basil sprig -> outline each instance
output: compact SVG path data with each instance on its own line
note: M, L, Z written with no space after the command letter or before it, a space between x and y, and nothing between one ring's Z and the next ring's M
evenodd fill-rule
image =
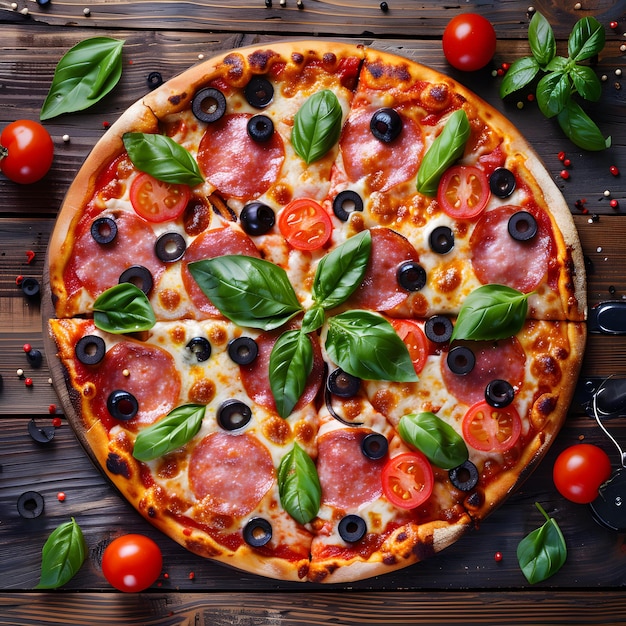
M312 520L318 513L321 501L321 487L315 464L305 451L295 442L293 447L281 460L277 473L279 494L281 505L288 514L301 524L305 524Z
M405 442L421 451L434 465L443 469L450 470L463 464L469 457L468 449L464 440L453 427L431 412L424 412L419 414L409 414L402 417L398 425L398 431L401 437Z
M490 340L496 340L515 336L521 329L527 316L529 294L525 294L505 285L489 284L480 287L471 292L462 305L455 325L451 339Z
M60 60L56 67L51 85L40 113L40 120L46 120L62 114L84 110L99 101L115 87L122 75L122 60L121 55L124 41L105 37L96 37L82 41L68 51Z
M123 142L129 157L137 169L148 174L161 181L172 184L186 184L193 187L204 182L204 178L195 159L185 148L166 135L129 132L123 135Z
M160 457L181 447L190 441L200 430L207 406L196 404L189 404L176 407L163 418L138 433L136 437L132 454L137 459L141 461L148 461Z
M563 131L576 146L592 151L602 150L611 146L611 137L605 138L598 127L573 98L577 94L584 100L595 102L601 97L601 82L591 67L580 63L600 53L605 44L605 28L594 18L590 16L581 19L574 25L568 40L568 58L556 54L556 42L552 28L546 18L537 11L529 23L528 38L532 56L527 56L515 61L504 76L499 93L503 98L525 87L538 77L535 94L538 105L542 113L549 118L555 117Z
M436 196L440 179L444 172L457 160L462 156L470 133L470 127L467 115L463 109L458 109L450 116L441 132L431 145L422 159L417 178L417 192L427 196Z
M42 550L41 577L36 589L55 589L67 583L80 569L86 557L87 547L83 534L75 519L71 517L70 521L60 525L50 534L45 543Z
M335 94L329 90L322 90L314 94L307 99L297 112L294 118L294 124L291 135L291 142L296 153L308 164L322 158L334 145L338 140L340 135L343 115L342 108Z
M121 283L112 287L100 294L93 304L94 316L94 323L99 329L116 334L149 330L155 325L156 319L153 309L146 295L132 283Z
M554 518L550 518L539 502L534 504L545 518L546 522L539 528L533 531L520 541L517 548L517 556L519 565L524 575L530 584L541 582L555 574L565 563L567 556L567 546L560 528Z

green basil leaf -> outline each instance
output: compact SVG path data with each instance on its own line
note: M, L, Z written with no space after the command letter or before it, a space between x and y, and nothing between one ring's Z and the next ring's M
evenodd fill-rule
M313 361L313 349L311 341L307 334L299 330L292 330L282 333L274 345L270 355L269 366L269 375L270 385L279 415L284 418L289 415L300 398L306 386L307 379L312 369Z
M81 42L69 50L61 59L57 65L50 88L42 107L39 118L43 121L67 113L84 110L99 101L115 87L122 75L122 60L121 55L124 41L105 37L95 37Z
M342 123L342 108L335 94L329 90L323 90L310 96L297 112L295 116L291 137L291 141L296 153L308 164L321 158L332 148L339 139Z
M431 412L425 412L418 414L409 414L402 417L398 425L398 431L401 437L405 442L421 451L434 465L443 469L449 470L459 466L469 458L468 448L462 436L458 434L454 428Z
M589 101L595 102L600 99L602 92L602 86L600 80L592 68L588 66L576 65L570 70L570 76L577 92L585 99Z
M564 73L568 72L573 65L575 65L574 63L564 57L560 56L555 56L546 67L545 70L549 72L559 72Z
M574 144L583 149L591 151L599 151L611 146L611 136L605 139L599 128L575 101L570 99L559 113L557 119L560 126L563 131Z
M567 556L567 546L562 533L556 521L548 516L540 504L536 503L537 507L546 519L544 524L521 540L517 548L517 556L519 565L524 575L531 585L545 580L557 572L565 563Z
M295 442L292 450L286 454L280 462L277 474L279 494L281 505L288 514L301 524L305 524L311 521L318 513L321 501L321 486L315 465L310 456Z
M50 534L43 547L42 554L41 577L36 589L55 589L67 583L80 569L86 557L87 547L83 534L75 519L71 517L71 521L61 524Z
M334 362L345 371L352 375L365 380L383 380L397 382L413 382L418 380L408 349L392 327L381 315L367 311L353 310L331 317L328 321L328 331L325 346L327 353Z
M533 56L541 67L546 66L556 54L556 40L551 26L546 18L540 12L535 12L529 24L528 35L529 43Z
M589 16L581 19L575 24L568 40L568 52L570 57L577 62L590 58L599 53L603 48L605 44L605 31L603 26L593 17Z
M540 67L536 59L532 56L528 56L517 60L512 63L509 69L504 75L500 88L500 97L503 98L531 83L540 71Z
M262 259L240 255L225 255L217 257L189 263L188 267L192 275L204 293L223 315L238 325L270 330L281 326L302 310L301 306L285 272L282 268Z
M161 181L172 184L185 184L193 186L203 183L204 179L195 159L185 148L169 137L158 134L134 133L124 133L123 142L129 157L137 169L148 174Z
M153 309L146 295L132 283L121 283L101 293L93 304L94 316L94 322L97 327L107 332L118 334L149 330L155 325L156 319Z
M529 294L525 294L507 286L495 284L489 284L478 288L469 294L461 308L455 325L451 339L490 340L496 340L510 337L516 335L523 326L527 314Z
M570 81L567 75L555 72L546 75L539 81L536 91L536 96L538 105L543 115L549 118L556 116L565 106L571 95L571 86Z
M323 326L325 319L325 310L320 306L315 306L305 312L302 322L302 331L306 333L314 332Z
M143 430L137 435L132 453L135 458L141 461L147 461L161 457L168 453L181 447L191 440L199 432L206 410L206 405L189 404L176 407L164 417Z
M371 231L366 230L350 238L321 259L316 270L312 292L313 300L320 306L327 310L337 306L346 300L362 282L371 253Z
M424 156L418 172L417 181L417 191L427 196L436 196L439 180L446 169L462 156L470 133L470 124L464 109L458 109L450 116L441 132L431 145Z

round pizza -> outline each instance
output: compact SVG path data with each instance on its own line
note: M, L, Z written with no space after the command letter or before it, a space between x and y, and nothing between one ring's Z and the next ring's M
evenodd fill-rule
M306 40L238 49L199 64L162 85L125 111L94 148L67 193L49 246L49 340L55 386L80 441L125 498L152 524L194 553L255 574L283 580L331 583L359 580L410 565L449 546L501 504L542 457L566 417L583 354L586 331L585 275L581 249L568 206L534 152L505 117L452 79L405 58L362 46Z

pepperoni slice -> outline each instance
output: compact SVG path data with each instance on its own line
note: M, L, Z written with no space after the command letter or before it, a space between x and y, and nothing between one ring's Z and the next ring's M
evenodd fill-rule
M183 284L195 307L201 312L210 317L221 317L219 310L210 302L190 273L187 266L189 262L208 259L223 255L238 254L260 258L258 250L250 238L243 232L226 227L207 231L195 239L186 250L182 267L182 274Z
M414 247L405 237L387 228L375 228L371 230L372 240L371 254L363 281L350 298L349 301L354 308L362 308L379 311L387 311L404 302L410 293L399 285L397 278L397 271L400 264L406 261L419 261L419 256Z
M364 455L361 449L361 444L368 431L357 429L338 429L321 436L318 442L317 470L322 490L322 502L345 510L352 509L374 500L382 495L382 471L387 458L373 460Z
M388 144L374 137L370 129L370 120L377 108L367 107L352 113L345 124L340 141L340 147L342 151L345 171L349 179L355 182L366 176L371 190L384 192L398 184L409 180L416 175L421 159L424 143L420 128L413 120L401 115L403 126L399 136Z
M538 286L547 274L552 242L550 235L538 219L539 228L535 237L528 241L518 241L510 236L508 230L508 220L514 214L522 208L506 205L487 212L478 221L470 239L472 265L476 275L483 285L493 283L506 285L525 293L530 292Z
M189 460L189 479L192 491L198 500L203 500L202 505L217 514L241 517L253 511L275 482L275 470L270 453L264 445L248 433L233 435L218 432L206 436L194 449Z
M255 141L250 138L247 131L247 122L253 116L246 114L232 114L223 116L220 120L209 125L200 143L198 154L198 161L201 169L208 180L223 196L245 199L256 198L265 192L277 179L285 157L283 141L276 131L269 140L261 142Z
M444 382L449 392L457 399L469 405L485 400L485 389L488 383L496 379L507 380L516 390L522 385L525 373L526 354L516 337L506 339L495 342L487 341L455 342L455 345L465 345L473 351L476 360L474 367L469 373L461 375L453 373L448 366L446 358L442 359L441 369Z

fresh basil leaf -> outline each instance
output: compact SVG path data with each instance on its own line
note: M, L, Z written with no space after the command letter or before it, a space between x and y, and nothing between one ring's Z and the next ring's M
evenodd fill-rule
M279 494L281 505L288 514L301 524L305 524L311 521L318 513L321 501L321 486L315 465L310 456L295 442L293 448L281 460L277 473Z
M352 375L365 380L383 380L397 382L413 382L418 380L408 349L392 327L381 315L368 311L352 310L337 315L328 319L328 330L325 346L327 353L334 362L345 371Z
M572 142L579 147L591 151L599 151L611 146L611 136L605 139L602 133L598 127L576 102L570 99L565 106L559 113L557 119L560 126L563 131Z
M533 55L540 66L545 67L552 59L556 53L556 40L551 26L546 18L540 12L535 12L529 24L528 34L529 44Z
M567 73L574 64L569 60L564 57L560 56L555 56L548 64L545 68L546 71L551 72L556 72Z
M531 585L545 580L557 572L565 563L567 556L567 546L562 533L556 521L548 516L540 504L536 503L537 507L546 519L545 523L539 528L533 531L519 542L517 549L517 556L519 565L524 575Z
M427 196L436 196L439 180L446 169L462 156L470 133L470 124L464 109L457 109L449 118L440 134L433 142L422 159L417 178L417 191Z
M325 310L320 306L315 306L305 312L302 322L302 328L303 332L308 333L314 332L323 326L325 319Z
M40 113L40 120L47 120L62 114L84 110L99 101L115 87L122 75L122 60L121 55L124 41L105 37L95 37L81 42L69 50L60 60L56 67L51 85Z
M536 91L536 97L539 108L545 117L550 118L555 116L565 107L568 100L570 99L571 87L570 81L567 75L555 72L547 74L539 81Z
M605 44L605 31L603 26L594 17L588 16L580 20L575 24L568 40L568 51L570 58L577 62L590 58L599 53L603 48Z
M479 340L496 340L511 337L517 334L523 326L527 314L529 294L525 294L507 286L495 284L481 286L470 293L461 308L450 340L460 339Z
M517 60L512 63L509 69L504 75L500 88L500 97L503 98L531 83L540 71L540 67L537 61L533 56L529 56Z
M67 583L80 569L86 557L87 547L82 531L73 517L70 521L60 525L50 534L43 547L42 554L41 577L36 589L55 589Z
M294 117L294 124L291 136L291 141L296 153L308 164L321 158L330 150L339 139L342 123L342 108L335 94L329 90L323 90L314 94L305 101Z
M401 437L405 442L421 451L435 466L448 470L459 466L469 458L469 452L463 437L457 433L453 427L431 412L425 412L418 414L409 414L402 417L398 425L398 431Z
M371 253L371 234L368 229L350 238L321 259L316 270L312 292L313 299L317 304L325 309L330 309L337 306L346 300L362 282Z
M168 453L181 447L191 440L199 432L206 410L206 405L190 404L176 407L163 418L139 432L135 440L132 455L140 461L147 461L161 457Z
M283 333L275 343L270 355L269 366L269 377L271 389L279 415L284 418L289 415L300 398L306 386L307 379L312 369L313 361L313 349L311 341L307 334L300 330L291 330Z
M589 101L595 102L600 99L602 92L602 86L600 80L592 68L588 66L576 65L570 70L570 76L577 92L585 99Z
M149 330L155 325L156 319L153 309L146 295L132 283L121 283L112 287L100 294L93 304L94 316L94 323L99 329L116 334Z
M188 269L204 293L223 315L238 325L270 330L281 326L302 310L301 306L285 272L282 268L262 259L240 255L226 255L189 263Z

